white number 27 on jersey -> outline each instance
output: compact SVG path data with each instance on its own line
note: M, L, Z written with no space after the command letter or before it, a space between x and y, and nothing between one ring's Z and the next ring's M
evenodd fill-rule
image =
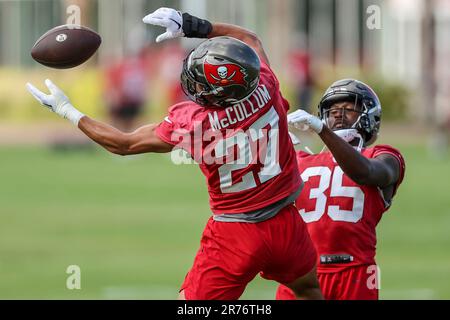
M253 154L250 141L255 142L265 138L264 128L270 124L270 130L266 133L268 138L265 157L263 166L258 173L259 182L263 183L273 178L281 173L281 168L278 161L278 149L279 139L278 135L279 125L279 116L273 106L269 111L252 124L246 133L240 132L226 139L219 141L215 148L216 157L221 158L228 155L228 151L236 145L239 150L239 159L233 162L225 164L218 168L220 179L220 185L222 193L232 193L247 190L257 186L255 178L254 172L250 171L242 177L241 182L234 182L232 178L232 172L246 168L253 163L254 159L257 155Z
M334 221L339 221L356 223L362 218L364 206L364 192L358 187L348 187L342 185L344 171L339 167L335 167L333 176L331 181L332 171L327 167L309 167L301 175L303 181L307 182L311 176L320 176L319 186L316 188L311 188L309 198L312 199L316 199L316 205L314 210L305 212L305 209L300 209L299 212L306 223L318 221L326 211L330 218ZM329 205L327 210L327 197L324 193L330 186L330 179L331 183L330 197L344 197L353 198L353 206L352 210L341 210L339 206L335 205Z

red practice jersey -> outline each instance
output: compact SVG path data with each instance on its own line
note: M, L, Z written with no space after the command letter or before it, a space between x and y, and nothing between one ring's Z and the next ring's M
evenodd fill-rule
M211 208L214 214L228 213L229 214L249 212L263 208L290 195L300 187L301 183L294 150L287 130L287 113L289 106L279 91L279 82L269 66L261 60L260 82L255 92L247 99L237 104L226 107L203 107L191 101L182 102L170 108L168 117L157 127L156 133L164 142L183 148L198 163L207 181ZM280 153L280 148L288 151ZM218 78L219 74L213 75Z
M375 264L376 238L376 227L384 212L388 209L390 204L384 200L381 190L376 187L358 185L345 175L329 151L312 155L299 150L297 157L301 177L305 182L305 186L296 202L297 207L305 222L307 222L308 230L318 253L318 272L338 272L350 266ZM368 158L374 158L381 154L389 154L395 157L399 162L401 171L399 180L395 188L394 194L403 179L405 167L404 159L398 150L386 145L378 145L374 147L363 149L361 154ZM325 255L347 255L352 260L344 263L325 263L319 259Z

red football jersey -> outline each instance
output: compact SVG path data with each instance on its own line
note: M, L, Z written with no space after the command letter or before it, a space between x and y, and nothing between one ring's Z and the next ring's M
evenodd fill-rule
M199 165L207 181L210 198L210 206L214 214L249 212L263 208L290 195L300 187L301 182L296 160L295 152L288 134L287 121L288 102L283 98L279 90L279 82L269 66L261 61L260 81L257 89L249 98L237 104L226 107L203 107L191 101L179 103L169 109L169 115L156 129L157 134L163 141L186 150ZM218 78L220 74L211 75Z
M376 238L376 227L383 213L388 209L390 204L385 201L379 188L371 186L362 186L357 184L344 174L329 151L312 155L299 150L297 157L301 177L305 182L305 186L296 202L297 207L302 217L307 224L309 233L318 253L318 272L338 272L350 266L369 264L375 264ZM403 179L405 167L404 159L398 150L386 145L378 145L374 147L363 149L361 154L368 158L374 158L381 154L388 153L398 159L401 170L399 180L394 190L394 194ZM353 261L339 264L335 263L325 264L320 261L320 255L339 255L344 254L353 256Z

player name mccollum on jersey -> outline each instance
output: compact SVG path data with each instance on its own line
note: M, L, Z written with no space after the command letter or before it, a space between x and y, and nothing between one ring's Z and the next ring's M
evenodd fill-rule
M241 102L225 108L225 116L220 118L217 111L212 112L208 114L212 130L214 131L223 129L238 122L245 120L249 118L258 112L267 105L268 102L272 99L265 85L259 85L251 97L250 97ZM251 100L252 97L256 102L256 106Z

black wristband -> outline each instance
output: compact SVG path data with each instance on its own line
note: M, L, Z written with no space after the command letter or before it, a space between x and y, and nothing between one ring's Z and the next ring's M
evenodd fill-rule
M183 30L185 37L192 38L207 38L209 34L212 30L212 25L208 20L200 19L187 13L182 13L183 21Z

